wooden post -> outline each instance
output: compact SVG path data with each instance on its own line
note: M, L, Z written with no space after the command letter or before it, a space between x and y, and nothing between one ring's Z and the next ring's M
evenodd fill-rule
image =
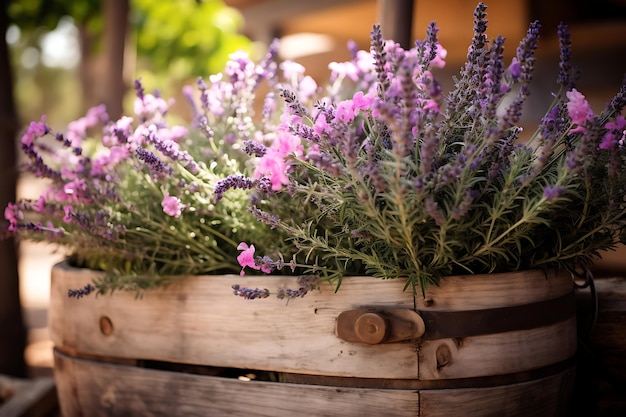
M383 37L386 39L392 39L406 49L413 47L412 31L414 0L378 0L378 19L381 26Z
M115 120L121 116L123 112L123 100L126 89L123 76L125 39L128 25L129 0L108 0L103 3L105 20L104 39L104 47L106 66L104 75L106 90L100 93L104 95L100 101L106 103L108 112L112 119Z
M13 239L0 239L0 373L16 376L25 376L26 368L23 354L26 341L26 330L24 325L19 295L19 287L16 246ZM18 119L16 107L13 95L13 80L8 46L3 38L0 42L0 111L0 143L2 147L0 154L0 214L8 203L16 200L17 161L15 145L18 126ZM4 2L0 8L0 33L4 34L9 24L7 12L8 2Z

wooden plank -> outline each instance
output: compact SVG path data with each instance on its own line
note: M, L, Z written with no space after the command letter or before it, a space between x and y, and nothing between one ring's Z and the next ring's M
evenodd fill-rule
M122 293L85 299L68 299L67 288L81 288L95 276L93 271L73 269L62 263L53 270L49 316L51 337L57 347L63 350L110 357L153 360L223 367L244 368L319 375L404 379L431 378L435 379L473 376L470 372L515 372L564 360L575 352L575 324L572 320L558 326L463 339L463 346L453 366L443 368L433 361L440 343L436 341L425 342L421 345L405 342L380 345L369 345L345 342L335 335L336 318L343 311L361 308L414 308L413 293L402 291L405 281L401 279L384 281L369 277L346 277L339 292L327 284L303 298L287 302L274 299L246 300L232 295L231 284L238 283L252 287L271 288L294 285L293 277L241 277L236 275L187 277L166 288L147 292L142 299L135 299L133 294ZM440 286L428 289L425 300L417 296L418 309L465 309L488 308L519 304L557 297L572 289L572 281L567 273L547 277L540 271L530 275L502 274L496 280L487 276L447 277ZM100 329L104 319L111 332ZM453 348L461 342L443 341Z
M256 381L242 381L234 379L176 373L75 359L55 352L56 376L60 386L61 409L64 415L87 415L96 417L136 415L147 416L175 416L236 415L278 417L299 415L332 417L337 416L413 416L430 417L468 415L473 417L492 416L504 417L553 416L564 415L573 381L574 369L567 369L555 375L527 382L494 387L478 388L424 390L394 390L332 387Z
M558 272L550 270L547 274L540 270L527 271L523 274L515 273L507 273L476 275L448 276L440 281L440 285L436 287L431 287L426 290L425 297L417 297L417 310L447 311L452 310L471 310L503 307L526 304L556 298L567 294L573 290L573 284L570 274L565 271ZM461 285L463 290L458 290Z
M346 279L337 294L330 285L323 285L321 291L288 302L274 299L248 300L233 296L231 286L236 283L253 287L274 289L280 286L294 286L293 277L242 277L234 275L215 277L189 277L166 288L147 292L142 299L135 300L133 294L117 293L113 296L68 299L67 288L79 288L90 282L96 272L75 270L64 265L53 269L49 318L51 338L60 349L102 356L135 359L149 359L173 362L311 374L383 378L417 378L417 350L414 343L399 343L383 345L368 345L345 342L335 336L335 320L341 311L364 307L413 308L413 294L401 291L405 283L401 280L383 281L367 277ZM107 316L114 328L108 337L100 331L100 319Z
M568 416L570 394L573 387L575 373L574 369L568 369L556 375L533 381L497 387L468 390L460 389L420 391L420 416L427 417L470 416L475 417L545 417Z
M574 356L577 348L576 327L576 319L573 317L566 321L552 325L534 329L468 337L460 339L444 339L425 341L420 346L420 358L419 379L428 380L475 377L479 376L502 375L536 369L564 361ZM439 358L443 349L445 349L446 359L444 365Z
M50 377L45 377L33 379L20 379L12 378L0 375L0 400L6 399L5 403L0 401L0 416L5 417L42 417L49 416L57 410L58 404L54 379Z
M176 373L95 362L72 358L55 352L55 375L63 389L60 393L62 413L67 416L86 415L95 417L136 415L144 417L199 416L242 416L291 417L301 415L327 417L397 416L398 417L419 416L419 400L417 391L343 388L254 381L246 382L234 379Z

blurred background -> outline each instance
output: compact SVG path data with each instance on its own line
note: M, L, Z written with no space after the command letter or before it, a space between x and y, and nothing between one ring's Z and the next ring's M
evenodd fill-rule
M242 48L258 59L273 38L281 38L281 57L301 62L319 83L328 78L328 62L349 60L347 41L354 41L362 49L369 49L369 34L373 23L382 23L384 35L408 46L416 39L423 39L428 23L435 20L440 28L440 42L448 50L447 66L437 74L445 89L451 86L453 76L463 64L473 31L472 16L476 0L320 0L312 1L268 0L3 0L0 12L0 30L6 33L0 47L0 207L19 197L39 196L38 184L28 177L18 175L18 138L30 121L40 119L45 113L49 126L62 132L69 122L80 117L93 105L106 103L112 118L132 109L133 81L140 77L147 91L158 89L163 96L176 98L183 105L173 107L177 117L191 117L180 93L183 86L221 70L229 54ZM600 112L615 93L626 72L626 0L509 0L505 1L487 0L490 38L500 34L507 38L506 55L511 58L530 21L540 19L542 26L536 74L532 86L533 90L522 121L530 130L540 119L550 100L549 91L555 91L558 68L558 41L555 28L560 21L568 23L572 32L574 63L582 72L577 87L587 97L595 112ZM52 354L46 327L50 267L64 256L47 245L0 240L0 374L26 377L51 374ZM597 265L597 273L623 275L626 270L625 252L621 249L606 254Z

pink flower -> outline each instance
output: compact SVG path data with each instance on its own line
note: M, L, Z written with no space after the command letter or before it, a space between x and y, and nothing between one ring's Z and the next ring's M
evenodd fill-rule
M72 206L66 205L68 206L63 206L64 214L63 221L67 223L70 223L72 220L72 215L74 214Z
M440 110L438 105L437 102L431 99L427 99L429 100L423 100L424 105L423 109L426 110L433 110L437 113L439 113Z
M81 197L83 193L87 188L87 186L84 179L77 178L65 184L63 188L64 193L71 197L65 201L71 200L75 200Z
M355 117L358 112L358 108L355 108L353 100L345 100L340 102L337 106L336 112L335 114L335 118L345 123L351 122Z
M319 114L315 119L314 125L313 126L313 130L317 135L321 136L325 134L329 134L332 130L326 119L326 116L323 114Z
M568 113L573 123L577 125L577 127L571 130L570 133L582 132L586 132L586 128L584 126L587 122L593 118L593 112L589 104L583 95L575 89L572 90L565 93L568 99L567 107Z
M289 179L287 175L288 166L285 160L286 154L279 153L276 148L268 148L268 149L265 155L259 159L259 164L255 170L254 174L254 178L258 179L264 176L268 177L272 185L272 190L276 191L281 189L282 185L286 185L290 183Z
M297 80L303 75L305 71L305 67L298 63L291 61L285 61L280 64L280 68L283 72L284 77L288 80L292 79Z
M41 195L38 200L34 203L32 207L35 212L41 213L44 211L45 203L45 197L42 195Z
M181 216L184 206L178 198L170 195L166 194L161 203L164 212L170 216L177 218Z
M237 259L242 268L240 275L244 276L245 272L244 271L245 267L249 267L256 270L260 270L260 266L256 265L254 258L255 253L255 249L254 245L249 245L245 242L241 242L236 249L243 251L237 256Z
M353 101L354 107L360 110L368 110L371 106L375 99L375 96L372 94L365 94L361 91L354 94Z
M278 130L276 138L272 144L267 150L264 156L259 159L259 163L254 173L253 177L257 179L265 176L269 178L272 185L272 190L279 190L282 186L291 183L287 174L290 168L285 159L289 154L293 154L297 156L302 156L303 152L303 147L299 138L284 130Z
M309 76L305 76L299 83L299 95L301 99L305 101L310 100L317 91L318 87L317 83L313 78Z
M11 231L17 231L18 227L18 220L24 219L23 213L19 209L18 204L9 203L8 204L4 211L4 215L5 219L9 221L9 225L8 230Z
M605 126L607 128L608 132L604 137L602 141L599 146L600 149L613 149L617 147L617 145L622 145L622 142L626 133L626 118L619 114L616 118L615 122L607 122Z
M270 147L276 149L279 154L286 156L291 153L295 154L297 156L301 156L303 151L303 146L301 142L300 138L288 132L284 131L280 131L277 135L276 139Z
M40 137L47 133L49 130L45 123L45 116L42 116L42 122L31 122L27 130L23 136L21 140L22 144L29 147L31 146L35 137Z

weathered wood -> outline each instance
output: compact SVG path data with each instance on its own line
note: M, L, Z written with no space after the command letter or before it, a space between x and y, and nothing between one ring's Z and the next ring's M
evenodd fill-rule
M541 328L458 339L444 339L424 341L420 346L419 379L438 379L467 378L492 375L501 375L539 368L564 361L574 356L577 345L575 316L570 320ZM446 363L442 365L440 357L443 348L446 352Z
M253 287L273 287L293 284L291 277L240 277L235 275L214 277L188 277L164 289L147 292L142 299L134 299L134 295L119 293L94 299L67 299L67 288L81 288L94 277L95 272L75 270L63 264L54 268L51 292L50 319L51 336L56 346L65 351L130 359L137 358L225 367L245 368L309 374L380 378L451 378L480 375L498 370L506 373L523 371L567 359L572 356L576 348L574 320L525 331L479 336L452 341L426 341L420 347L416 342L373 345L345 342L335 335L336 318L343 311L365 307L413 309L414 298L411 292L402 292L404 280L383 281L367 277L346 277L339 292L335 293L331 286L323 285L321 290L287 303L279 300L245 300L232 295L231 284L240 283ZM505 280L491 280L480 276L451 278L463 290L456 289L445 280L440 287L428 291L426 297L431 303L417 302L420 309L496 307L528 301L534 296L534 301L562 295L572 284L567 276L557 275L547 278L541 272L528 278L507 274ZM445 342L453 348L454 365L444 369L433 360L438 346ZM102 318L113 325L109 335L101 329Z
M44 417L53 415L58 408L58 403L54 379L50 377L45 377L34 379L23 379L11 378L0 375L0 416L5 417Z
M78 299L67 298L67 288L81 288L99 275L94 271L74 269L63 263L53 268L49 314L51 336L59 352L55 369L62 406L68 416L86 412L90 415L173 415L178 412L220 415L237 406L235 415L294 415L306 404L306 415L459 415L497 415L501 416L554 415L555 405L568 396L566 391L556 390L576 351L576 325L574 304L555 302L573 296L573 283L570 275L535 271L528 274L501 274L497 276L446 277L441 286L429 288L424 297L403 291L404 279L384 281L368 277L345 277L338 293L328 284L302 298L287 302L274 299L246 300L232 295L232 284L273 289L294 284L293 278L276 276L194 276L181 278L166 288L146 292L141 300L128 293ZM466 337L435 337L372 345L342 340L335 333L337 318L344 311L361 309L374 312L399 309L416 310L419 315L435 317L458 317L457 312L472 312L473 317L495 317L482 311L495 309L499 314L514 311L513 328L498 321L498 326L475 326ZM280 384L258 381L250 383L224 378L218 369L236 373L248 369L286 376ZM519 320L520 312L532 313L532 306L555 299L553 313L557 320ZM438 396L459 391L467 406L460 408L457 400L439 401ZM531 406L517 400L527 394L541 401ZM91 404L99 404L103 408L92 413ZM421 411L420 398L424 398L426 408ZM430 320L428 326L446 325ZM484 398L493 398L487 408ZM544 396L546 413L542 415ZM292 407L291 398L299 399Z
M342 311L363 306L413 308L412 293L402 293L404 281L382 281L370 278L346 279L337 294L331 286L323 286L321 291L289 302L274 299L246 300L233 295L231 286L236 283L253 287L272 288L294 285L293 277L241 277L236 275L189 277L164 289L146 292L142 299L135 299L133 294L117 293L113 296L82 299L67 299L67 288L79 288L91 281L94 273L62 266L54 268L49 311L50 334L55 344L61 349L112 357L149 359L206 365L328 375L370 377L417 378L417 357L415 344L366 345L344 342L335 335L335 319ZM101 317L108 317L114 326L111 335L107 336L100 331Z
M528 382L487 388L469 389L406 390L353 388L341 388L313 385L240 380L169 372L77 359L55 352L56 377L64 391L59 395L72 400L62 403L63 415L115 416L138 415L147 417L184 415L189 416L226 415L243 416L290 417L296 415L333 417L392 416L404 417L425 416L495 416L501 417L528 416L562 416L567 406L565 393L571 388L573 370L565 370L555 375Z
M465 416L478 417L512 417L516 416L533 417L562 417L569 416L569 393L573 388L575 372L572 368L552 376L528 382L484 389L425 390L420 392L420 416L437 417Z
M252 381L168 372L75 359L55 352L55 375L64 391L59 395L72 400L62 403L63 416L89 415L94 417L105 416L140 416L144 417L163 416L243 416L290 417L302 415L326 417L399 416L416 416L419 412L419 394L412 390L395 390L344 388Z

